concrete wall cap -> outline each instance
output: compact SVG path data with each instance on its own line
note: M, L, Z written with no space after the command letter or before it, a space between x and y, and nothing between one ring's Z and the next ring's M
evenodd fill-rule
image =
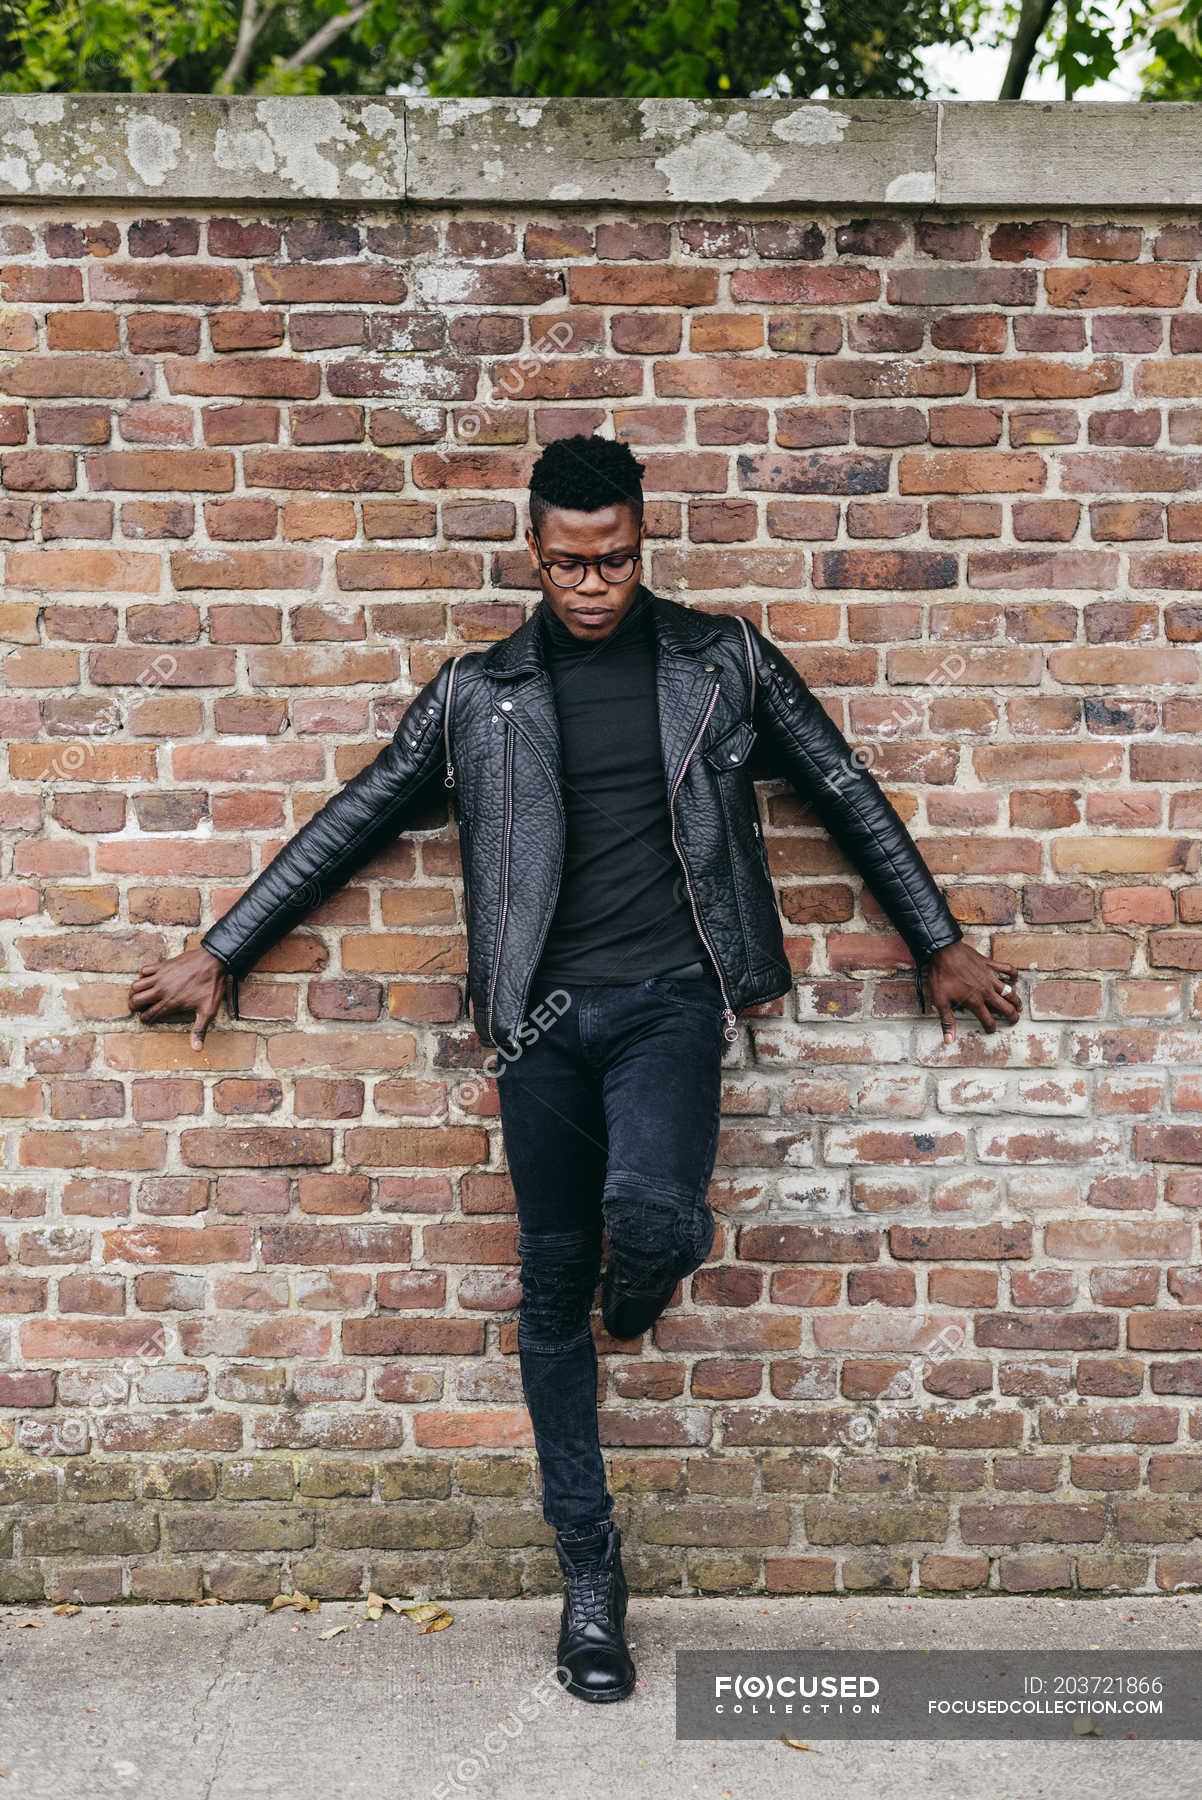
M65 200L270 202L642 205L964 207L1192 207L1202 204L1202 104L957 103L874 101L507 98L34 94L0 96L0 195L17 202Z

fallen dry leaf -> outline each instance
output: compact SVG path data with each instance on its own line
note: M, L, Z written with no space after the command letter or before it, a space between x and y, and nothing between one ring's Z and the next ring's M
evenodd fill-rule
M394 1611L399 1613L405 1611L405 1599L401 1597L390 1597L385 1600L385 1604Z
M445 1629L453 1624L453 1615L444 1612L424 1626L420 1635L424 1635Z
M367 1597L366 1614L367 1619L374 1622L381 1619L385 1603L383 1597L374 1592L369 1592Z
M349 1624L342 1623L324 1631L318 1634L318 1638L323 1641L333 1638L345 1631L349 1630Z
M798 1751L816 1754L823 1754L801 1740L794 1739L782 1734L780 1739L785 1745Z
M200 1607L215 1606L224 1604L217 1596L207 1596L188 1603L190 1607Z
M315 1613L320 1611L320 1603L300 1590L291 1594L274 1596L267 1609L269 1613L285 1608L292 1608L298 1611Z
M72 1616L79 1613L82 1609L80 1605L72 1603L62 1603L55 1606L51 1609L53 1615L58 1616Z
M17 1629L32 1627L35 1628L44 1628L45 1621L31 1616L18 1622Z
M424 1602L402 1607L401 1610L405 1616L416 1622L421 1623L431 1620L444 1613L446 1609L439 1603L430 1602Z

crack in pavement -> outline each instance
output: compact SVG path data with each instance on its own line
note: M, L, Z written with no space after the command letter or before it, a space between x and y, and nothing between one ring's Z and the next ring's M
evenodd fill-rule
M222 1683L232 1677L237 1686L245 1685L248 1679L246 1669L231 1670L228 1666L231 1651L235 1643L241 1644L249 1630L257 1622L249 1618L240 1618L234 1630L228 1633L217 1655L218 1668L202 1695L198 1698L193 1707L192 1749L200 1759L200 1737L209 1724L205 1716L215 1693ZM222 1728L200 1796L200 1800L211 1800L233 1720L227 1717Z

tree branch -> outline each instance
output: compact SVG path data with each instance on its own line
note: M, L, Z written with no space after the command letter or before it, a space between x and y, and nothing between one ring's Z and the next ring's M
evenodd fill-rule
M348 12L330 19L285 61L279 66L284 70L298 69L322 54L333 41L362 18L369 9L370 0L364 0Z
M1022 0L1019 19L1016 29L1008 64L999 94L999 100L1020 100L1038 43L1047 25L1056 0Z
M231 92L236 82L243 77L255 41L273 8L276 0L268 0L262 12L258 13L258 0L243 0L237 41L229 63L213 89L216 93Z

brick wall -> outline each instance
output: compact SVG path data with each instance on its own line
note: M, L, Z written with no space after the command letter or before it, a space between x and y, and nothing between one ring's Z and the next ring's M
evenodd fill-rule
M1202 227L1178 214L648 206L211 207L147 202L12 206L0 226L4 686L3 1265L0 1269L0 1599L262 1597L281 1589L506 1594L555 1586L515 1359L515 1232L493 1091L463 1007L462 889L453 826L431 815L266 958L196 1054L181 1023L135 1024L125 996L139 966L194 941L327 795L367 762L445 654L508 634L533 604L521 501L538 446L569 430L621 432L647 461L650 585L698 606L743 611L784 648L882 779L975 945L1020 965L1023 1020L991 1038L966 1014L950 1049L916 1009L908 955L856 875L788 789L761 789L796 992L745 1017L728 1062L712 1256L641 1348L599 1339L604 1432L635 1585L686 1591L1165 1589L1202 1582L1201 981L1202 706L1197 690L1202 574Z

